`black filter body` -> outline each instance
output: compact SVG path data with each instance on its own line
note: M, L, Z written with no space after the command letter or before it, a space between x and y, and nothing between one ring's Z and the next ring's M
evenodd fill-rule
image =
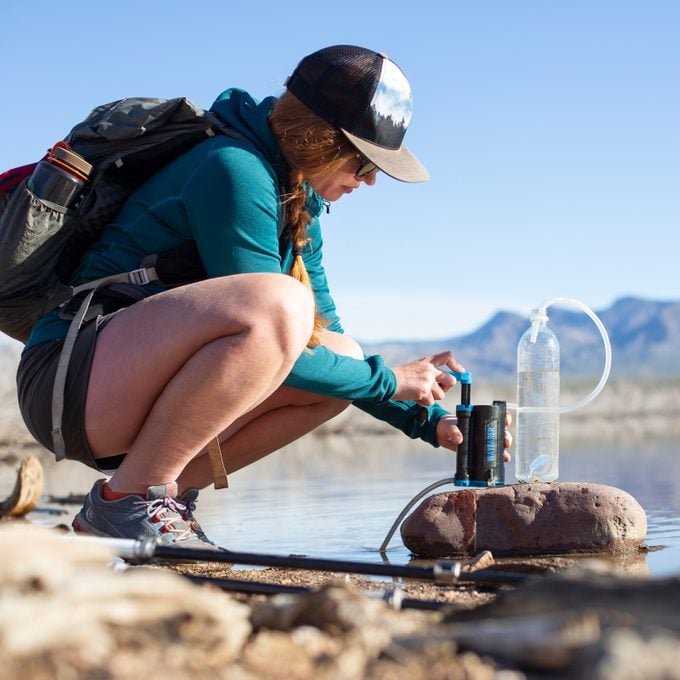
M460 405L457 409L458 426L463 436L463 443L458 447L455 480L456 486L496 486L505 484L504 439L506 415L506 401L494 401L492 405L476 405L472 406Z

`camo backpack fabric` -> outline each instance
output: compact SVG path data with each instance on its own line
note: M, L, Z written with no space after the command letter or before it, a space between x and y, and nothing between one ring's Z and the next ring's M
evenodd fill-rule
M102 231L116 216L133 190L178 155L203 140L218 133L239 137L238 133L226 127L210 112L202 110L187 99L126 98L95 108L86 119L72 128L64 141L94 167L82 200L76 209L70 210L37 198L27 186L34 164L13 169L0 176L0 331L25 343L35 322L43 315L81 292L116 283L145 283L158 278L153 267L146 267L74 286L67 283L86 249L95 242Z

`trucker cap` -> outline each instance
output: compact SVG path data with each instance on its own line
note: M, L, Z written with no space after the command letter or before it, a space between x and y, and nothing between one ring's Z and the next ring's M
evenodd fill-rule
M426 181L429 177L428 172L415 156L402 142L412 115L412 95L408 81L399 67L384 54L352 45L338 45L321 49L302 59L286 82L287 90L320 117L338 128L358 151L385 173L398 180L406 182Z

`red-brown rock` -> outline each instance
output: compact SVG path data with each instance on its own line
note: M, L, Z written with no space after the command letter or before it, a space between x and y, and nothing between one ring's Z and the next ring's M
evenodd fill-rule
M493 488L463 489L434 495L424 500L402 524L401 535L407 548L418 556L437 557L474 554L488 549L496 555L520 555L586 552L625 552L637 549L646 536L647 522L644 510L630 494L610 486L587 483L557 483L553 484L520 484Z

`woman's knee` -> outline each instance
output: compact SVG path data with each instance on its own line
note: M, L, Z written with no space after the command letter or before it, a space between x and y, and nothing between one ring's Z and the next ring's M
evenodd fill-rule
M258 284L258 290L253 297L250 321L252 331L270 341L278 341L284 350L289 351L296 358L308 343L313 327L315 306L312 292L304 285L287 275L265 275Z
M348 356L360 360L364 360L364 354L362 349L358 342L346 334L329 331L322 331L320 338L321 344L336 353L344 356Z

